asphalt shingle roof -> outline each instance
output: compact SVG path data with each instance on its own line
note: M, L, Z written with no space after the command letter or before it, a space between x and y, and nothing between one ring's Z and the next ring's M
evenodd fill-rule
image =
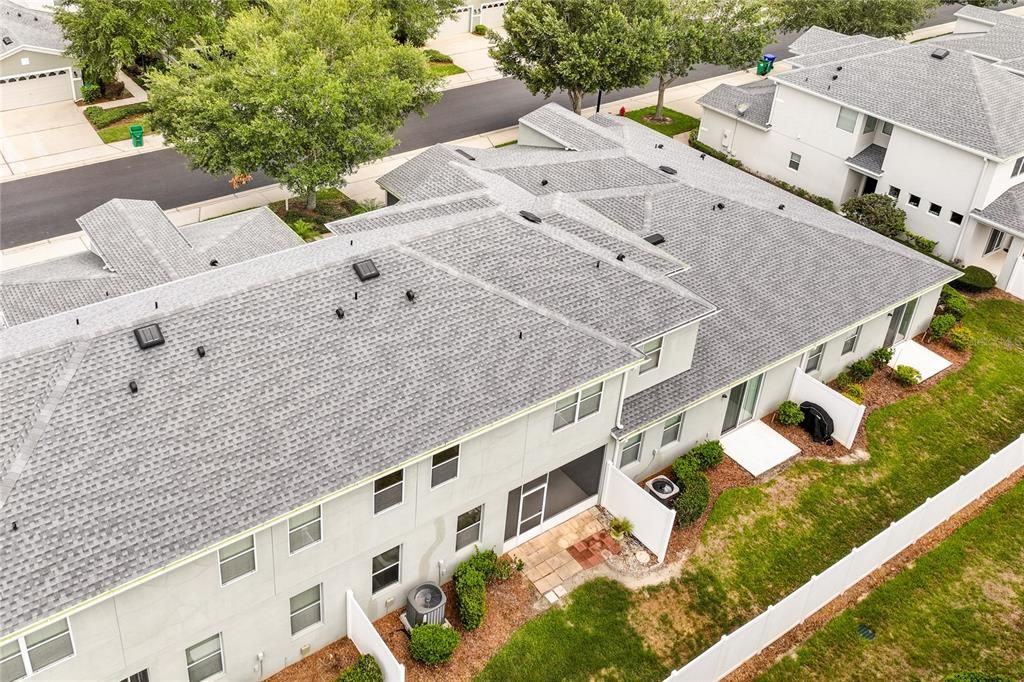
M877 175L881 174L887 149L877 144L871 144L861 151L852 157L847 158L847 162L866 170Z
M950 49L968 51L994 59L1006 61L1018 60L1024 57L1024 17L967 5L956 12L956 16L974 19L993 24L985 33L966 33L937 38L934 42Z
M737 86L721 84L698 99L697 103L738 119L746 121L761 128L768 127L774 97L777 86L773 81L757 81L753 83ZM745 111L741 112L739 107L746 106Z
M51 12L30 9L6 0L0 0L0 36L10 38L12 43L0 45L0 54L7 54L27 46L64 51L65 45L62 33L53 21Z
M1020 183L1009 188L983 209L979 211L974 211L974 214L1005 227L1024 233L1024 183Z
M873 37L865 35L848 36L844 34L816 26L812 26L790 44L789 48L794 54L803 55L846 46L873 41Z

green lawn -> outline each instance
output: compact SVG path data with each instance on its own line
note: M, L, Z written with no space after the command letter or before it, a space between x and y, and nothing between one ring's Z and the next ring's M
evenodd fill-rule
M428 62L428 66L433 74L445 77L462 73L466 73L464 69L453 63Z
M1024 492L1024 483L1019 483L978 516L910 568L882 586L854 608L837 617L759 679L765 680L908 679L938 679L955 672L976 671L1006 675L1008 679L1024 679L1024 635L1021 630L1024 611ZM857 635L857 626L863 622L875 631L876 638L870 642Z
M116 124L97 130L97 134L103 142L108 144L114 142L126 140L130 139L130 133L129 129L131 125L142 124L144 131L144 136L153 133L148 117L143 116L140 118L129 122Z
M632 658L644 658L653 651L665 667L677 668L725 634L739 626L860 545L948 485L1024 431L1024 306L1003 300L976 301L964 321L979 336L974 358L963 368L925 391L871 413L866 425L870 460L853 466L814 461L799 462L768 483L727 491L718 499L697 547L677 580L632 595L629 620L615 627L617 633L633 642L645 641L611 663L612 667L626 667ZM545 671L555 657L553 642L538 636L547 626L530 624L515 635L484 672L490 674L495 663L506 658L510 649L534 651L532 660L545 662L541 667L524 664L522 670L533 679L550 679ZM581 669L578 676L599 675L606 662ZM563 618L556 609L533 622ZM601 648L596 640L582 645L591 651ZM636 675L633 679L661 679Z
M700 120L668 108L663 108L663 116L670 118L671 122L663 124L645 120L646 116L653 116L656 107L653 106L626 112L626 116L631 119L667 136L673 137L679 134L699 127Z

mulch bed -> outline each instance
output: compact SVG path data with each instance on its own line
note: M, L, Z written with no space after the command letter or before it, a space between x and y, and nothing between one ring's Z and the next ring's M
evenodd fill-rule
M361 654L351 640L346 637L335 641L303 659L285 668L269 678L266 682L334 682L341 671L355 663Z

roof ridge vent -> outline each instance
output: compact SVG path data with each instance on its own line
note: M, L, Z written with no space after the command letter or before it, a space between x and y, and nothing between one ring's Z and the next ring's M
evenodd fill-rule
M937 48L932 51L930 56L935 59L942 60L949 55L949 50L942 48Z
M653 233L643 238L646 240L646 241L655 246L665 243L666 239L661 233Z
M542 222L541 218L535 214L528 211L522 210L518 212L522 218L532 223L539 224Z

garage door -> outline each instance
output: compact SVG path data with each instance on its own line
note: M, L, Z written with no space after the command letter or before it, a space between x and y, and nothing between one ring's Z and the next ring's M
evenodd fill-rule
M445 37L454 35L465 34L471 30L470 23L471 8L464 6L459 8L439 26L437 37Z
M69 70L65 69L24 76L13 76L0 79L0 110L4 111L71 99L73 94Z

